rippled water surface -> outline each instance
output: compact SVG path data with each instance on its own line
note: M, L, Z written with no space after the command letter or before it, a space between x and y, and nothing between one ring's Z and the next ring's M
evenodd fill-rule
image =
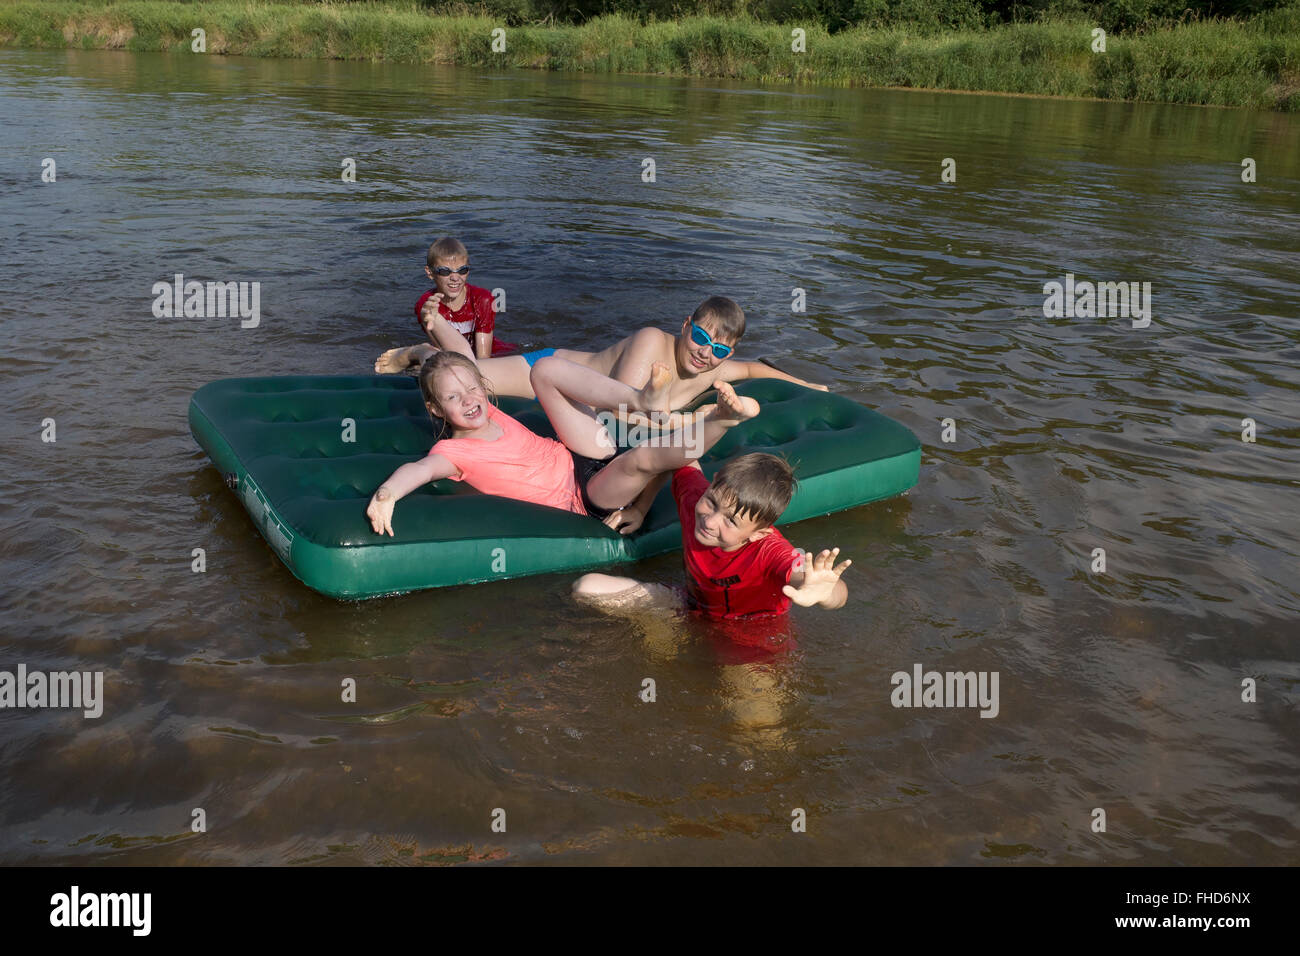
M1295 860L1300 778L1296 739L1300 402L1300 118L1278 114L1147 105L793 87L755 89L716 82L120 53L0 51L2 515L0 668L103 670L107 704L98 721L63 710L0 710L0 862L231 863L528 861L626 863L1280 863ZM451 232L470 246L476 284L508 290L500 335L534 346L595 347L648 323L672 328L709 293L736 297L751 321L741 354L768 356L910 426L925 444L920 483L906 496L789 528L803 547L839 545L854 560L845 610L793 612L798 650L778 658L746 661L690 620L614 624L570 604L565 574L348 604L311 593L279 563L187 431L188 396L207 380L238 375L365 372L381 349L416 340L411 311L428 242ZM261 325L242 330L237 319L154 319L151 286L179 272L198 279L261 281ZM1066 277L1152 283L1153 321L1043 317L1043 283ZM923 667L1000 674L1000 711L892 708L890 675ZM670 554L635 567L647 580L679 581L681 558ZM807 290L808 313L790 313L792 288ZM341 681L358 681L358 704L340 702ZM191 573L194 547L206 549L207 573ZM957 182L940 182L942 159L956 160ZM357 183L340 180L343 158L356 159ZM644 677L657 681L653 705L638 699ZM807 833L791 833L793 809L807 811ZM1256 160L1257 182L1241 182L1242 158ZM44 158L57 161L57 182L40 182ZM206 811L207 833L191 832L193 809ZM506 810L507 832L490 830L493 809ZM1094 548L1105 548L1106 573L1091 572ZM641 182L644 158L655 159L657 182Z

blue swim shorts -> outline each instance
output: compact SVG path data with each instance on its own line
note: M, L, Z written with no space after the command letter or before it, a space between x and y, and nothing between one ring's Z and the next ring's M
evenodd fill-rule
M556 348L546 348L544 349L522 353L522 357L526 360L530 368L541 358L555 354Z

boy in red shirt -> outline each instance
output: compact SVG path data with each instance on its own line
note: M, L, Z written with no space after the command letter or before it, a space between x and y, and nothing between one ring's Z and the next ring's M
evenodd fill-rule
M452 328L466 338L476 358L482 359L512 353L516 345L494 339L494 299L490 290L467 283L469 269L467 249L459 240L448 237L434 242L427 253L426 274L435 284L435 288L424 293L416 303L414 311L423 329L426 324L425 312L436 309Z
M710 618L730 620L787 613L791 603L837 610L847 601L847 587L840 577L852 561L835 562L839 549L825 550L815 557L794 547L773 525L788 505L797 483L787 462L769 454L752 453L727 461L709 483L695 461L675 472L671 483L682 527L683 555L688 580L685 597L670 587L596 573L584 575L573 586L574 597L606 611L688 607ZM653 485L646 493L652 495L658 488Z

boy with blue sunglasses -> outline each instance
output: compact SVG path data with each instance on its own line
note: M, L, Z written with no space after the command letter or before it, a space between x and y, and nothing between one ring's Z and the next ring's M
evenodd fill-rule
M661 362L674 372L669 397L669 408L680 408L721 381L734 382L752 378L777 378L824 391L827 387L810 383L761 362L738 361L731 356L745 329L745 315L737 303L724 296L710 296L686 319L678 336L649 326L601 351L591 352L563 349L545 349L518 355L478 359L460 336L437 313L427 316L426 327L441 348L457 351L476 360L482 374L490 381L496 394L535 398L530 379L531 366L542 356L553 354L636 388L647 379L654 363ZM382 373L397 372L422 362L438 350L430 344L390 350L376 360L375 371ZM681 427L680 415L668 427Z

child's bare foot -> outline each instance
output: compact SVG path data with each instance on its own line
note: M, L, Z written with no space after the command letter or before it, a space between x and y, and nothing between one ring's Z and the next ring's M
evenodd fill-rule
M641 391L641 410L647 412L669 412L669 394L673 379L672 372L666 364L661 362L655 362L652 366L648 381Z
M406 347L398 347L386 351L377 358L374 364L374 371L379 374L391 374L403 372L409 367L409 360Z
M413 346L390 349L381 355L375 362L375 371L380 374L387 374L398 373L419 365L440 350L430 344L420 344Z
M731 384L726 382L716 382L715 387L718 397L717 406L710 412L710 418L717 421L740 422L756 416L760 410L759 404L755 399L737 395Z

